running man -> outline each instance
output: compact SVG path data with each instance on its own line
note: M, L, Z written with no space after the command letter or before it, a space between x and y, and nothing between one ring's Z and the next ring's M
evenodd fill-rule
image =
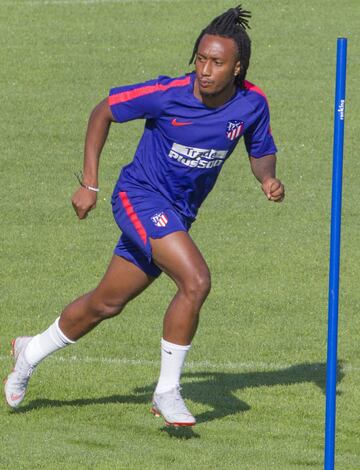
M47 330L33 337L21 336L12 341L15 366L5 385L6 400L11 407L16 408L24 398L29 379L37 365L48 355L75 342L103 321L119 314L128 302L140 294L164 271L177 285L177 291L164 316L161 344L161 361L160 376L153 396L152 413L163 416L167 424L192 427L196 422L180 395L180 375L198 325L200 309L210 290L210 274L207 264L188 232L195 219L200 206L213 187L224 163L233 152L239 140L243 136L253 174L258 180L265 195L270 201L279 202L284 198L284 186L276 176L276 147L271 133L268 103L263 91L244 79L249 65L251 45L247 32L249 13L240 6L229 10L212 21L200 34L195 43L190 63L195 63L195 72L177 78L161 77L146 82L111 89L109 96L95 107L90 116L85 142L83 177L72 199L73 208L80 219L84 219L96 205L98 190L98 171L100 155L112 122L125 122L134 119L145 119L145 128L132 162L122 169L112 197L113 215L122 233L106 273L96 288L66 306L60 316Z

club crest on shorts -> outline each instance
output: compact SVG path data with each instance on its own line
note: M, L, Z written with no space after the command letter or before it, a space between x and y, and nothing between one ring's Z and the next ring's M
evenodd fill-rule
M226 133L227 138L231 140L234 140L239 137L243 130L244 125L243 121L236 120L232 120L227 122Z
M158 213L151 217L152 222L158 227L164 227L167 225L168 221L168 219L164 212L160 212L162 213Z

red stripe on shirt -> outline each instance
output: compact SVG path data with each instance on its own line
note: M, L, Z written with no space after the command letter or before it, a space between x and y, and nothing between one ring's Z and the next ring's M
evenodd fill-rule
M131 222L145 245L146 245L147 241L147 235L146 231L138 217L128 197L126 192L119 192L119 195L121 199L124 208Z
M159 91L165 91L171 88L177 87L181 87L190 84L191 79L190 75L182 79L175 79L170 84L164 85L157 83L154 85L149 85L141 87L131 90L125 91L109 96L108 100L109 106L129 101L136 98L153 93Z
M258 87L252 83L245 80L244 82L244 86L247 90L255 92L259 94L265 98L267 102L267 97L265 93Z
M259 94L265 98L267 105L268 103L267 97L266 95L260 88L248 81L244 80L244 86L247 90L255 92ZM272 131L270 125L269 128L269 132L272 136Z

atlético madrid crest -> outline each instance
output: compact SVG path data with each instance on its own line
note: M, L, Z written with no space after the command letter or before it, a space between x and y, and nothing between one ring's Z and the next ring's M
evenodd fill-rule
M227 138L231 140L234 140L239 137L243 130L244 125L244 121L232 120L227 122L226 133Z
M168 219L164 212L160 212L162 213L158 213L151 217L151 219L156 226L159 227L164 227L167 225L168 221Z

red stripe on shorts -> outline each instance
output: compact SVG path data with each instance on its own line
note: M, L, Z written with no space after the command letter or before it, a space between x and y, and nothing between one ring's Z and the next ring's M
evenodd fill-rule
M145 245L146 245L147 241L147 235L146 231L136 213L128 197L126 192L119 192L119 196L121 199L124 208L131 222Z

